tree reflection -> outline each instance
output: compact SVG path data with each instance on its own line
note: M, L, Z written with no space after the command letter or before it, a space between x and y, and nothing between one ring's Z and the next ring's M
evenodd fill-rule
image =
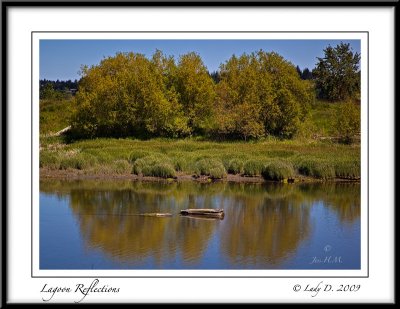
M92 248L100 248L109 255L122 261L136 261L151 256L156 265L160 265L166 260L173 260L180 255L188 266L194 265L201 257L215 226L215 222L198 222L194 220L181 220L177 215L184 205L191 204L193 199L198 208L213 207L209 203L209 199L204 199L187 195L187 199L180 199L180 202L169 194L165 194L161 191L151 193L147 190L122 190L104 191L81 189L74 189L70 191L71 201L70 205L79 222L80 228L88 246ZM176 214L173 218L144 217L137 215L150 212L168 212Z
M275 267L281 263L296 250L300 243L310 235L310 209L309 204L305 204L298 200L295 192L292 191L293 187L270 186L266 189L267 193L263 198L251 197L237 199L233 207L229 207L225 217L231 222L224 226L222 234L223 241L221 243L224 252L227 252L231 263L254 268L260 267L261 269L266 264ZM285 187L286 193L282 192Z
M205 258L219 256L226 260L226 268L277 268L288 259L294 256L300 245L312 235L311 212L313 206L322 203L343 223L350 224L360 219L360 185L345 183L281 184L272 183L264 184L236 184L224 182L205 184L190 182L163 182L151 183L128 181L52 181L40 182L40 192L55 194L60 198L69 198L69 204L80 230L81 236L87 249L95 249L103 252L114 260L141 267L149 263L161 269L164 265L176 265L176 268L198 268ZM222 208L226 211L224 220L199 220L179 216L179 210L188 208ZM173 217L163 218L137 216L138 213L165 212L173 213Z
M361 191L359 183L343 183L338 182L336 183L330 183L304 184L299 186L302 195L313 202L321 201L328 207L335 212L342 223L350 224L359 219L361 211Z

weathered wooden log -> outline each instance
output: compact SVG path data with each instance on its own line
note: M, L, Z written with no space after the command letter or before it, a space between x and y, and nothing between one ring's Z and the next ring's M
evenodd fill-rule
M69 126L65 128L55 133L54 132L54 136L59 136L67 132L71 129L71 126Z
M224 212L223 209L186 209L180 211L180 214L186 216L184 215L200 216L215 217L219 217L224 216Z

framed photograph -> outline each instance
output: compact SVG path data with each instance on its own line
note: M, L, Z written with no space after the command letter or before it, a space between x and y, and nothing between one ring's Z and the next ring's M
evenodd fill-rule
M305 303L394 303L394 170L395 32L396 4L344 6L335 2L326 7L306 3L281 7L275 3L215 5L200 2L197 8L176 4L149 6L139 3L76 4L28 6L8 1L2 4L3 26L2 90L3 220L3 303Z

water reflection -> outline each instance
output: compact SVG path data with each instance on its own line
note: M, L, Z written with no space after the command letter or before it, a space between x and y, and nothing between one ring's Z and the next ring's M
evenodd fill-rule
M255 198L240 201L233 206L228 208L226 216L231 221L230 224L225 226L222 232L223 241L222 242L223 251L227 252L229 257L233 263L244 264L248 263L254 266L259 267L266 263L274 265L279 264L296 249L300 242L308 237L310 233L310 226L309 217L310 209L307 205L294 203L287 198L275 198L265 197L257 202Z
M124 262L135 268L278 268L290 259L295 259L301 245L313 238L312 208L322 203L336 218L340 224L351 224L360 220L360 184L337 183L303 184L241 184L223 183L201 184L192 182L152 183L125 181L51 181L40 182L40 192L68 199L70 209L79 228L79 233L86 251L98 250L104 255L103 260ZM222 208L226 211L224 220L205 220L180 217L179 210L188 208ZM137 216L137 214L150 212L168 212L174 214L173 217L162 218ZM41 235L41 241L46 242L46 237Z
M177 214L179 209L192 207L209 208L213 207L210 198L188 194L186 199L180 198L176 199L170 195L169 187L160 186L160 191L145 187L139 186L133 189L125 189L108 191L77 188L70 191L70 206L79 223L82 234L89 246L102 248L107 254L123 260L140 259L149 255L159 264L164 259L173 259L179 252L187 263L198 260L207 244L215 226L212 222L199 222L195 220L177 220L177 218L161 218L136 216L139 214L153 212L167 212Z

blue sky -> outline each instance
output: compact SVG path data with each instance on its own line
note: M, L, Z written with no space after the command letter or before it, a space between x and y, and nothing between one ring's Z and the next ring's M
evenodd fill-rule
M176 60L183 54L194 51L199 54L210 72L216 71L221 63L225 62L234 54L238 56L244 53L249 53L262 49L268 52L274 51L301 68L314 68L318 58L324 55L323 51L328 45L335 46L341 42L349 43L354 52L360 52L360 40L40 40L40 79L58 80L79 79L79 72L81 65L94 65L99 63L104 57L113 56L118 52L131 52L141 53L150 58L157 48L169 56L174 56Z

